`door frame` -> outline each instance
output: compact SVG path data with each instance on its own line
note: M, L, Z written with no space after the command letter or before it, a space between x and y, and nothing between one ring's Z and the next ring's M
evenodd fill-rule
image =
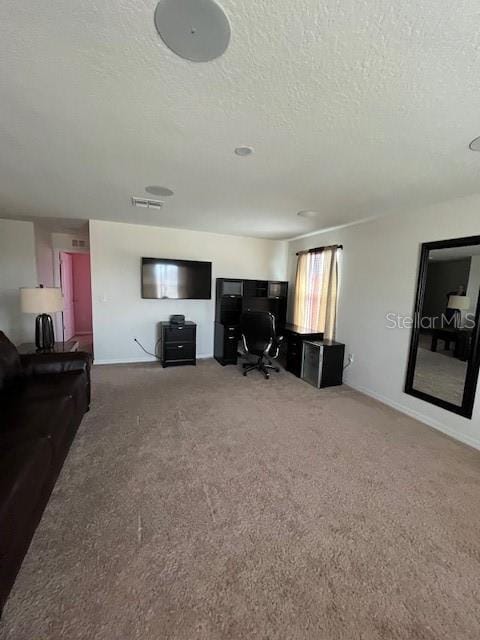
M54 287L61 288L60 256L61 253L77 254L90 254L90 248L82 249L84 248L66 249L57 247L53 249L54 260L53 258L54 282ZM63 314L57 313L54 318L55 334L58 338L63 335ZM92 308L93 306L93 293L92 295ZM92 326L92 337L93 335L93 324Z

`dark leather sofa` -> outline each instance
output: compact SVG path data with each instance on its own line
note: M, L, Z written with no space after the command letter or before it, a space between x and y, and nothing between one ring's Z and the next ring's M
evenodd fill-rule
M67 353L47 353L28 355L19 355L14 345L0 331L0 615L54 486L57 478L83 416L90 404L90 376L91 358L89 354L81 352Z

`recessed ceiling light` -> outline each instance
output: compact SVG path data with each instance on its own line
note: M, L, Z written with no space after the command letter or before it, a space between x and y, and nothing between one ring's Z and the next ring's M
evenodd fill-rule
M480 137L478 137L476 138L470 142L469 146L470 150L475 151L480 151Z
M228 47L231 31L229 22L222 8L213 0L160 0L155 10L154 19L156 28L163 41L174 53L183 58L195 62L203 62L210 61L222 55Z
M236 147L234 151L236 155L245 157L254 153L254 148L250 146L238 146L240 147Z
M175 193L170 189L165 187L152 185L154 186L146 186L145 191L153 195L159 196L166 197L172 196Z
M313 218L319 215L319 212L311 210L302 210L297 213L298 216L308 218Z

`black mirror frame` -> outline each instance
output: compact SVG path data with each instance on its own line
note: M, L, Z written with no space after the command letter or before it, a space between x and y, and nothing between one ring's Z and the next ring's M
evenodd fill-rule
M420 328L415 320L412 329L405 387L405 393L467 418L472 419L480 364L479 341L480 295L478 296L475 320L475 326L472 338L472 352L468 362L462 404L459 406L426 393L413 389L416 359L420 334ZM430 251L434 250L475 245L480 245L480 236L471 236L442 241L423 243L421 249L419 271L414 310L414 320L420 318L422 313L425 295L426 280Z

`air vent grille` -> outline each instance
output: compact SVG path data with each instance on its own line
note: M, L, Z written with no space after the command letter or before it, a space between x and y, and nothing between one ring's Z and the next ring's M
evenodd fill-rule
M143 198L137 197L132 197L132 206L143 208L161 209L164 203L163 201Z

